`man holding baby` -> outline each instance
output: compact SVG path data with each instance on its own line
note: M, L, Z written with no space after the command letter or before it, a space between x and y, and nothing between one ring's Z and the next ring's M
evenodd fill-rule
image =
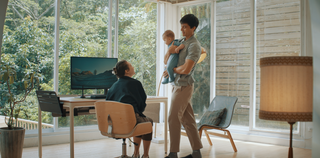
M193 93L194 85L194 81L193 74L195 66L198 61L200 57L201 51L201 46L198 40L194 37L194 33L199 24L198 18L192 14L188 14L181 18L180 22L181 26L181 31L184 37L178 41L183 44L184 48L176 52L177 46L173 44L169 47L168 51L165 56L165 64L167 64L168 59L171 54L178 53L179 57L177 67L173 68L173 72L176 74L173 82L172 83L173 87L172 91L171 104L168 121L169 125L170 135L170 154L165 158L178 158L177 154L180 149L181 125L183 125L188 136L193 152L189 155L183 158L202 158L200 150L202 148L202 144L199 136L192 106L191 99ZM164 77L169 77L167 69L163 74Z

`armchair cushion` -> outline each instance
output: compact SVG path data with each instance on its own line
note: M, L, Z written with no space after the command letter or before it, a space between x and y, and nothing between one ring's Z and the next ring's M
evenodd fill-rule
M224 109L221 109L213 111L206 111L206 113L202 116L200 121L200 125L205 125L218 126L220 123L225 112L226 112L226 108L222 108Z

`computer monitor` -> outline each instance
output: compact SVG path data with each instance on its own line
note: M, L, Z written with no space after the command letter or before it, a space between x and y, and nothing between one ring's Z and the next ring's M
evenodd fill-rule
M117 58L113 58L93 57L71 57L71 88L72 90L79 89L105 89L105 95L108 89L113 85L113 83L117 81L117 77L112 73L112 70L115 66L118 60ZM81 97L84 97L83 93Z

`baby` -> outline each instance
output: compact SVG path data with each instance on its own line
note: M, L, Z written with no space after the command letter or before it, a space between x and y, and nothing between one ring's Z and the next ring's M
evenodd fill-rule
M168 45L168 48L173 44L177 46L178 46L175 50L176 53L170 55L170 56L167 62L167 67L166 69L168 73L169 77L163 79L162 84L166 84L174 81L175 80L175 76L173 71L173 67L174 68L177 66L179 57L179 51L185 47L184 44L181 44L178 39L175 39L175 35L174 35L173 31L169 30L167 30L163 33L162 37L166 45Z

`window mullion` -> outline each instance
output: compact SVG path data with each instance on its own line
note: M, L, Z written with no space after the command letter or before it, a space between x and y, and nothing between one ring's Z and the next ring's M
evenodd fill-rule
M210 83L210 103L216 95L216 1L212 1L214 2L211 2L211 50L210 55L211 59L211 73L210 78L211 76Z
M112 1L114 0L109 0L109 18L108 23L109 21L108 25L109 23L108 28L108 56L106 57L111 57L112 55Z
M251 0L251 23L250 27L251 33L251 44L250 59L251 57L250 63L251 61L250 68L250 99L249 126L249 130L251 130L255 128L255 121L256 97L256 0Z

